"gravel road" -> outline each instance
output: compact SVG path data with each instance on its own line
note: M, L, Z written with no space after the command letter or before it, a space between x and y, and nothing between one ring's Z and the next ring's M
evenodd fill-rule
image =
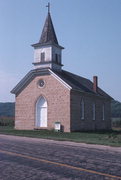
M42 139L21 137L14 136L0 135L0 180L110 180L121 179L121 148L117 148L105 146L84 144L82 143L77 143L61 141L46 140Z

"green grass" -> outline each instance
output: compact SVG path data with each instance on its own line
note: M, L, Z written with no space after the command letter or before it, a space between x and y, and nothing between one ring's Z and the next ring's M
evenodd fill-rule
M121 129L110 131L112 132L82 132L64 133L51 131L45 130L15 130L11 127L0 127L0 134L5 134L10 135L21 136L37 138L51 139L55 140L68 141L79 142L93 144L98 144L114 146L120 146L121 148Z

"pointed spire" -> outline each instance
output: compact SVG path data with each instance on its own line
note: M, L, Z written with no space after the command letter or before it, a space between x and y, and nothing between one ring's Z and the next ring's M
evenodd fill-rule
M57 45L58 45L58 41L56 36L54 28L51 17L50 13L49 11L44 25L44 26L41 36L39 43L42 44L49 43L53 43Z
M62 49L64 49L64 47L60 46L58 42L54 28L51 17L50 12L50 3L47 4L49 5L45 6L48 8L48 12L44 26L42 32L41 37L38 43L32 45L32 47L36 48L37 47L41 47L47 45L54 45L59 48Z

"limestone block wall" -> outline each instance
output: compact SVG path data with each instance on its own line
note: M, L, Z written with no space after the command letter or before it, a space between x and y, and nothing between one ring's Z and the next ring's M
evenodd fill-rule
M54 123L58 121L59 122L61 122L61 126L62 125L65 132L70 132L70 90L68 89L60 82L54 77L51 75L46 75L42 76L38 76L27 85L19 95L17 95L16 100L15 122L15 128L18 129L35 129L36 113L36 103L39 97L43 96L46 98L47 102L47 120L48 118L47 125L48 125L47 129L53 129L54 127ZM38 82L40 79L44 79L45 84L43 88L38 87Z
M85 93L73 92L75 91L71 92L71 130L74 131L79 131L96 130L107 130L111 129L111 105L110 100L102 98L99 97L95 95L90 95ZM84 102L84 119L81 119L81 102L82 98ZM93 103L95 103L95 120L93 120ZM103 104L104 106L104 121L103 118Z

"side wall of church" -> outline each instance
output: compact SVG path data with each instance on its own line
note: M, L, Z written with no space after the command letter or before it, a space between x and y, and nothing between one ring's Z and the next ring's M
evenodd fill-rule
M39 76L32 80L30 84L27 85L24 89L16 98L16 105L15 124L15 129L35 129L36 111L36 103L38 99L38 98L42 96L46 98L47 102L47 122L48 126L47 129L54 129L54 123L56 122L60 122L65 132L70 132L70 90L67 88L60 82L54 77L51 75L46 75L42 76ZM45 82L45 84L43 88L38 87L38 81L42 78Z
M111 128L111 105L110 100L104 99L105 98L100 98L96 96L92 95L94 96L88 94L75 92L71 92L71 130L73 131L77 131L98 130L110 130ZM82 98L84 102L84 119L81 118L81 102ZM95 104L95 121L93 118L93 104ZM103 113L103 105L104 107L104 116Z

